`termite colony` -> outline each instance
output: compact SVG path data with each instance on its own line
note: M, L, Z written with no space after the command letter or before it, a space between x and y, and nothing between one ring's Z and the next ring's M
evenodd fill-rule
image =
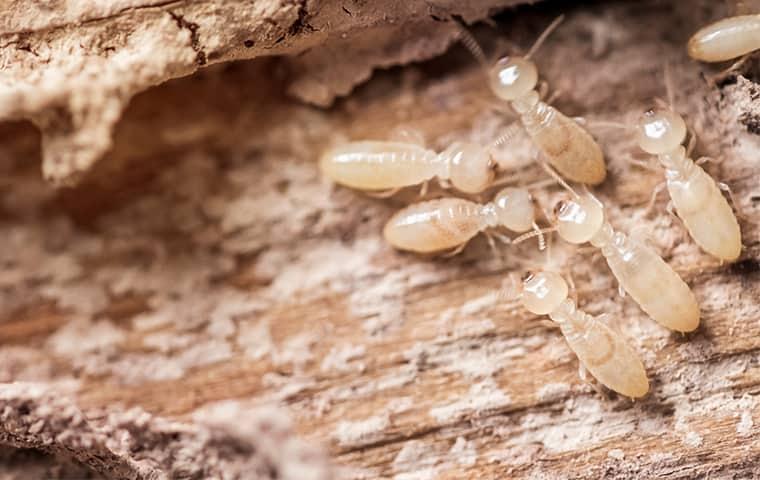
M390 141L358 141L336 146L323 153L320 164L323 174L335 183L380 196L390 196L402 188L422 184L422 196L426 195L428 182L435 180L447 191L455 190L469 196L482 194L501 184L492 154L493 148L508 141L521 130L530 137L541 166L567 193L547 217L551 225L542 228L537 224L529 186L503 188L485 202L451 196L413 203L390 217L383 231L386 241L399 250L421 253L458 254L471 238L483 232L495 251L495 239L510 246L536 236L541 250L546 248L544 235L554 232L568 244L590 244L601 252L618 283L621 295L627 293L651 319L671 330L685 333L697 329L701 318L697 299L681 276L650 247L615 229L606 218L603 204L587 189L606 180L606 163L601 148L579 120L571 119L542 100L546 88L538 88L538 70L531 58L563 17L558 18L540 35L526 55L505 57L491 64L467 29L461 28L461 40L485 68L491 93L508 104L518 117L519 128L513 123L499 139L487 146L461 142L452 144L440 153L428 149L413 135ZM657 193L666 186L671 198L667 211L676 214L693 240L703 251L723 262L733 262L739 258L742 246L739 225L731 207L721 191L728 188L712 179L691 157L695 137L684 147L688 129L682 117L673 110L672 103L643 113L635 125L621 125L635 133L635 142L643 151L656 157L663 169L667 181L655 190L650 207ZM583 368L607 388L631 398L641 398L650 390L647 375L639 356L620 333L608 325L606 315L593 316L581 311L570 297L568 283L561 274L544 267L514 283L510 296L535 315L546 315L557 324ZM688 43L688 53L694 59L708 62L730 60L760 48L760 15L746 15L719 21L698 31ZM565 180L583 185L580 194ZM519 234L512 239L503 233L501 228Z

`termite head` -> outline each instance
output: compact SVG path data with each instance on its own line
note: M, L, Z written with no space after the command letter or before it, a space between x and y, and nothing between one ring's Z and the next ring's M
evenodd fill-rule
M555 205L554 212L558 233L564 240L574 244L579 244L587 242L591 240L603 225L604 221L604 217L603 206L597 199L590 195L586 195L560 201Z
M486 149L476 144L467 142L457 142L450 146L445 153L449 161L450 169L450 180L454 187L465 193L479 193L489 187L493 181L495 173L495 163Z
M671 152L681 145L685 139L687 131L685 123L681 116L672 110L663 108L661 109L652 109L644 113L639 119L637 123L637 140L640 147L646 152L655 155Z
M530 193L525 189L515 188L510 187L502 190L496 195L493 202L496 207L496 214L501 225L514 232L525 232L531 229L535 221L534 209Z
M533 313L539 315L549 314L558 308L568 295L568 286L564 279L557 273L546 271L542 271L523 278L523 285L521 298L521 302L524 308Z
M504 100L511 101L521 98L535 88L538 81L538 73L535 64L530 60L524 57L515 56L517 57L505 57L501 59L493 66L489 72L489 76L490 86L495 95Z

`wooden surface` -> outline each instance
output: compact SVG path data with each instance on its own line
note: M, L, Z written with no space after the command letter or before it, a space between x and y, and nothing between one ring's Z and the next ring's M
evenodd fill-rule
M118 126L113 153L76 189L55 191L38 179L38 138L28 124L5 125L0 162L0 231L5 247L0 254L0 380L40 382L73 396L83 412L139 407L154 415L194 425L216 401L234 400L244 413L275 405L304 440L327 447L339 478L750 478L759 475L760 314L759 169L760 136L750 133L753 84L742 78L713 88L701 76L717 70L689 62L683 48L689 33L721 11L657 2L606 4L562 9L569 17L536 57L543 78L561 94L555 105L571 116L584 116L607 154L610 177L597 191L614 226L648 240L692 287L702 307L702 328L686 336L669 333L647 318L629 298L620 298L607 266L590 252L554 243L551 261L573 273L581 306L592 314L608 313L642 357L653 385L650 395L638 402L595 390L577 377L577 362L557 330L498 295L509 272L521 272L545 261L532 242L506 250L503 262L478 238L456 259L426 258L395 252L381 241L381 226L397 208L417 198L414 190L383 201L331 185L319 176L315 161L327 144L349 138L383 138L397 125L419 128L436 150L463 137L487 143L511 120L490 97L481 74L464 51L456 50L427 64L377 73L369 83L328 111L305 106L284 97L270 61L216 67L202 75L170 82L137 97ZM707 169L730 186L746 219L741 221L745 250L736 265L721 265L701 252L665 210L665 194L647 217L642 210L663 173L634 166L626 158L642 158L629 134L593 126L594 120L632 121L657 96L665 96L661 63L668 60L673 72L677 107L699 134L698 153L723 159ZM498 29L483 27L475 32L490 50L503 38L524 49L559 11L545 6L498 17ZM498 150L499 163L527 183L545 178L529 157L526 139ZM539 206L548 211L562 192L554 187L534 192Z

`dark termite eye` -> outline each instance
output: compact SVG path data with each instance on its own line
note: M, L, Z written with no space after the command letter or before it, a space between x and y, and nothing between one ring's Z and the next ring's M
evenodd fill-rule
M554 207L553 212L555 216L558 216L562 210L566 207L567 203L567 202L563 200L558 202L557 202Z

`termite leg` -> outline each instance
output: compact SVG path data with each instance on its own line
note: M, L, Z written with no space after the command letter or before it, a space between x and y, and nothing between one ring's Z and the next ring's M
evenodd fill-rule
M726 183L722 182L717 182L717 184L720 189L728 194L730 201L736 213L736 216L743 220L754 224L758 224L758 221L750 219L744 212L742 208L739 206L731 189Z
M732 65L725 69L712 76L707 80L710 85L714 87L725 79L729 76L735 71L742 67L743 65L751 55L751 53L744 55L735 62Z
M649 214L653 208L656 201L658 195L663 191L666 186L666 182L660 182L654 189L646 208L644 209L643 214L645 216Z
M429 182L427 180L422 183L422 184L419 195L420 197L424 197L427 195L428 191L428 184Z
M511 245L512 243L512 239L498 232L488 232L488 233L501 242L506 245Z
M549 91L548 81L547 83L545 80L540 80L539 85L538 92L540 100L544 100ZM545 103L549 103L551 102L547 102Z
M621 298L625 298L626 294L626 292L622 285L619 282L618 284L618 294Z
M578 375L582 382L592 387L598 394L602 396L606 396L603 390L599 386L596 382L589 378L588 371L583 364L579 363Z
M513 183L518 183L523 177L523 175L517 174L511 174L509 175L505 175L497 178L490 184L489 188L505 185ZM522 187L525 188L527 187Z
M548 99L544 102L550 105L552 104L561 96L562 92L561 90L555 90L548 98Z
M563 277L567 281L569 288L569 293L572 300L577 306L578 298L578 294L577 290L576 285L573 278L572 273L569 269L567 269L561 273L563 273Z
M659 173L660 171L658 167L652 163L651 157L646 160L641 160L628 156L625 159L625 161L633 165L635 165L645 170Z
M540 161L541 167L558 183L576 199L581 198L560 175L548 164L544 161Z
M388 198L394 195L399 192L402 188L394 188L392 189L375 192L365 192L368 196L381 199Z
M707 156L703 156L696 160L695 163L700 166L706 163L710 163L717 164L721 163L724 159L724 157L718 159L711 157Z
M503 254L498 249L495 243L494 239L495 239L506 245L510 245L512 243L510 238L497 232L491 231L484 231L484 236L485 235L491 249L495 256L499 261L504 262L505 259Z
M492 236L489 232L484 232L484 234L487 240L489 246L493 253L495 257L501 261L502 259L495 244L494 238Z

